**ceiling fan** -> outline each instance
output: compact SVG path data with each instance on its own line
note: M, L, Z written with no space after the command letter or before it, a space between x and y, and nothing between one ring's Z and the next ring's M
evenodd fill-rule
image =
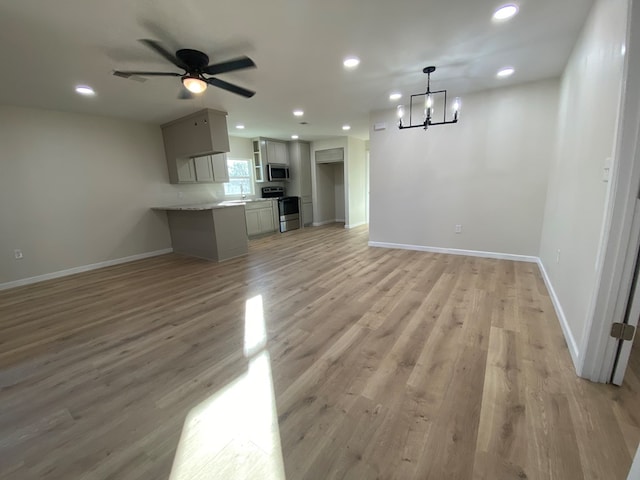
M193 93L201 93L210 85L217 87L248 98L252 97L255 92L214 77L215 75L257 66L249 57L244 56L215 64L209 65L209 57L201 51L190 49L181 49L172 54L156 41L148 39L140 39L141 42L184 71L184 73L170 72L124 71L115 70L112 74L126 79L135 76L162 76L181 77L183 88L178 98L185 99L193 98ZM204 75L212 75L210 78Z

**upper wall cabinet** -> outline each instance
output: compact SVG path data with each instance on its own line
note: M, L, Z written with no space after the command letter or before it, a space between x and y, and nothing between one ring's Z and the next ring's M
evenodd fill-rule
M253 156L254 172L254 176L255 182L260 183L266 181L266 176L265 167L262 155L260 149L260 140L255 138L252 142L253 146Z
M220 153L229 152L229 144L226 117L226 112L209 109L206 109L163 125L162 130L169 175L171 183L179 183L184 176L179 174L180 167L184 167L184 159Z
M335 148L323 150L316 150L315 155L316 163L331 163L344 161L344 148L340 147L341 148Z
M260 160L263 165L268 163L277 164L284 164L289 165L289 161L288 142L284 141L266 138L253 139L259 143Z
M177 158L175 162L177 167L177 183L223 183L229 181L229 177L227 163L227 154L216 154L196 157Z

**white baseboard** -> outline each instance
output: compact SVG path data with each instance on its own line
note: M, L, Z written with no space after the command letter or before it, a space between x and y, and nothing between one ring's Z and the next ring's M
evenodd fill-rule
M345 228L350 229L354 228L367 224L367 222L361 222L353 224L346 225L348 224L345 224Z
M317 222L313 222L312 225L315 226L321 226L329 224L335 223L335 220L325 220L327 221Z
M490 252L458 249L412 245L369 241L368 245L372 247L390 248L420 251L448 254L481 257L534 263L538 263L538 257L503 253Z
M578 371L579 361L579 350L577 344L569 327L568 322L563 310L559 299L555 291L541 259L537 258L537 263L540 269L546 286L549 293L566 341L576 371Z
M104 267L116 265L152 257L166 254L174 252L172 248L159 250L130 256L72 268L59 271L36 276L9 282L0 283L0 290L18 287L57 278L98 269Z

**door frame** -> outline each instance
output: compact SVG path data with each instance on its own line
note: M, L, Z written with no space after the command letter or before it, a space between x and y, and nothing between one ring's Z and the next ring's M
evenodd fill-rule
M637 329L638 323L640 316L640 264L637 251L633 269L631 291L627 304L625 319L626 323ZM633 344L633 341L618 341L616 356L614 363L613 372L611 378L612 383L619 386L622 385L624 377L628 364ZM632 229L632 238L640 238L640 200L636 200L636 206Z
M636 257L640 240L632 231L633 218L640 187L640 149L638 143L640 135L640 5L629 0L628 9L626 57L623 74L623 87L615 147L611 192L607 202L598 263L598 279L589 309L588 322L581 343L578 374L593 381L606 383L610 381L615 362L618 341L609 336L611 323L624 321L631 289Z

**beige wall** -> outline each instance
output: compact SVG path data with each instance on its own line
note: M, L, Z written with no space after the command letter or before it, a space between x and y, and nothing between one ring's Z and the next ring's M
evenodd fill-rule
M227 157L234 159L241 159L245 160L248 159L253 160L253 144L252 139L239 137L229 136L230 151Z
M345 222L345 195L344 172L344 163L341 162L333 164L329 164L333 167L334 197L334 202L335 208L334 219L339 222Z
M346 220L346 226L351 227L366 223L366 207L365 203L366 199L366 158L365 141L352 137L348 137L348 159L346 163L347 177L346 179L347 185L346 189L348 193L348 204L349 208Z
M580 346L588 320L590 306L598 281L596 266L601 241L605 208L609 194L609 184L602 181L603 169L606 157L613 157L624 62L622 51L626 35L627 2L623 0L601 0L596 2L562 78L558 132L557 152L550 171L540 255L542 262L563 310L569 330L569 343L575 348Z
M0 284L169 248L170 240L164 213L151 211L151 206L204 201L220 198L222 185L169 185L160 127L156 126L102 117L24 108L0 107L0 277ZM24 256L22 260L14 260L13 249L22 249Z
M418 247L449 248L531 256L538 256L549 167L554 149L559 83L557 79L478 93L464 96L460 122L456 125L434 126L425 132L422 128L398 130L395 109L371 113L370 125L386 121L386 130L370 132L370 241L375 242L400 244ZM455 234L455 224L463 225L462 234Z

